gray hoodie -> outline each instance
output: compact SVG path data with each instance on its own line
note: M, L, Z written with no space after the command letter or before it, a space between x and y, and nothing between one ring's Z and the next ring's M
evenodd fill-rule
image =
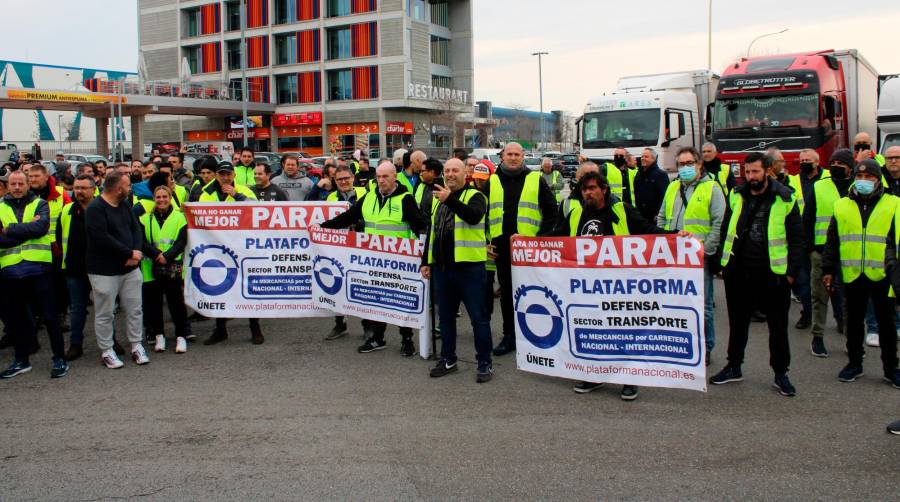
M272 184L277 186L286 192L290 201L304 201L313 187L312 181L307 177L305 172L301 170L295 176L291 177L284 173L270 180Z

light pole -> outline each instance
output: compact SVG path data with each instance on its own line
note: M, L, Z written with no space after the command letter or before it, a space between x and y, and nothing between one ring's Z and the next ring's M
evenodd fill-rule
M760 39L770 36L781 34L789 30L789 28L786 28L780 31L764 34L757 37L752 40L748 46L747 53L747 58L749 58L751 49L754 43Z
M712 8L713 0L709 0L708 3L708 69L711 70L712 48Z
M247 52L245 32L246 30L246 0L241 0L240 5L241 51L241 75L242 97L242 115L243 147L247 147L248 143L247 118L247 92L248 94L246 75L246 61Z
M549 55L549 52L537 52L532 54L532 56L537 56L539 65L539 89L540 111L540 139L542 143L545 143L544 126L543 107L542 84L542 55Z
M63 145L63 143L61 131L61 119L62 115L58 113L58 133L59 149L62 149Z

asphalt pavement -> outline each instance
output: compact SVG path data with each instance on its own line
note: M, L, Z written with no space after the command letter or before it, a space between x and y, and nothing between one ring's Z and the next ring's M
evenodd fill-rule
M397 330L389 330L387 350L361 356L355 349L362 341L360 324L353 319L350 336L329 343L323 340L332 320L262 320L266 344L251 346L246 321L230 322L231 339L217 346L191 345L187 354L150 354L152 363L141 368L127 361L124 370L103 368L89 328L85 357L73 363L69 376L51 382L47 335L40 335L44 349L33 358L34 371L0 383L0 500L198 500L641 499L897 500L900 437L885 434L885 424L900 417L900 392L881 380L879 349L869 348L863 380L846 385L835 378L846 361L842 338L831 325L826 337L831 358L817 359L809 353L810 332L791 329L791 377L799 392L795 398L782 397L772 388L764 324L753 324L743 382L710 387L709 393L643 388L637 401L623 402L615 384L582 396L571 391L571 382L518 371L513 354L495 359L495 380L476 385L471 329L465 316L459 318L461 371L438 380L428 377L433 361L401 358ZM719 344L713 352L712 372L723 366L727 334L722 282L717 282ZM193 325L202 340L213 328L209 321ZM13 357L9 350L0 353L4 367ZM496 341L501 321L497 315L492 322ZM794 303L791 324L797 320L798 305Z

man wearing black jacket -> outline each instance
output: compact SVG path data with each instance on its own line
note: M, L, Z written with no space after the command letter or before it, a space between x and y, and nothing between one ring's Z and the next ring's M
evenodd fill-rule
M447 161L443 169L447 187L437 184L433 186L433 195L439 202L432 216L432 229L426 242L422 271L423 278L434 280L434 289L439 311L441 334L441 358L430 373L431 377L442 377L457 370L456 337L456 316L460 303L464 304L472 323L478 367L476 382L483 383L491 380L492 374L490 321L487 315L486 296L482 293L486 285L486 228L487 198L475 188L466 184L465 166L461 160L454 158ZM429 170L427 161L424 173Z
M833 213L833 205L839 199L847 195L852 181L850 174L853 163L853 153L848 149L838 149L832 155L829 161L829 176L820 178L813 186L813 196L805 199L805 205L802 218L806 249L810 257L811 267L810 280L812 304L812 335L811 352L818 357L828 357L828 352L823 339L829 299L829 292L823 287L822 255L826 241L827 228ZM843 296L841 287L834 287L830 293L833 315L837 323L838 331L842 334L844 325L843 310Z
M775 373L774 385L783 396L794 396L796 391L787 376L790 360L787 325L790 306L790 288L801 266L801 258L804 247L800 214L792 190L766 175L773 159L759 152L752 152L746 158L743 165L747 183L735 188L725 218L724 227L727 231L722 260L730 331L728 347L728 365L709 380L716 385L743 380L741 369L747 342L750 320L754 307L758 307L766 316L769 328L770 364Z
M645 220L654 222L664 199L666 191L670 181L668 175L657 165L658 155L652 148L647 148L641 153L640 166L634 180L634 204Z
M502 162L485 186L484 193L488 195L489 203L488 221L491 243L488 249L489 256L495 259L501 294L501 311L503 318L503 338L493 350L494 356L500 356L515 350L516 341L510 256L510 237L515 234L530 236L550 234L555 226L558 208L555 195L548 185L542 180L540 173L531 171L524 166L524 156L522 146L514 142L506 145L502 153Z
M366 232L378 235L394 235L400 237L407 237L413 234L421 234L428 226L427 220L416 204L410 192L402 185L397 182L397 172L392 163L386 160L380 164L376 170L377 186L358 199L347 211L321 224L322 228L340 229L353 227L362 221ZM363 320L363 328L367 339L365 343L357 349L359 353L368 353L386 348L385 340L386 322ZM412 339L413 333L411 328L401 326L400 333L402 338L401 353L404 357L412 357L415 351ZM407 227L408 231L379 230L379 226L397 226L393 223L384 225L379 219L385 215L389 216L392 222L397 219ZM397 207L401 211L399 216L393 211Z

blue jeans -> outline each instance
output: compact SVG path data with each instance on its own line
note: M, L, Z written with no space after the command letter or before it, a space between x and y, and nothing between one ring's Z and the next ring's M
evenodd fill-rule
M486 279L485 263L463 263L450 270L441 271L436 267L431 268L437 299L441 337L441 357L451 363L456 361L456 342L457 336L456 317L461 301L465 306L473 327L476 357L479 364L491 364L492 340L485 295Z
M867 304L865 317L866 333L878 333L879 331L872 300L870 299ZM895 330L900 330L900 313L894 308Z
M809 255L804 253L801 262L801 266L798 270L797 276L792 287L792 291L800 301L802 306L801 313L801 318L806 319L811 319L812 313L811 274L811 263Z
M711 352L715 345L715 297L714 290L715 276L711 273L709 265L704 267L705 292L704 319L706 346L707 353Z
M67 276L66 278L70 301L70 324L71 328L70 339L70 346L79 345L83 345L84 331L87 314L87 305L91 289L89 280L86 276Z

